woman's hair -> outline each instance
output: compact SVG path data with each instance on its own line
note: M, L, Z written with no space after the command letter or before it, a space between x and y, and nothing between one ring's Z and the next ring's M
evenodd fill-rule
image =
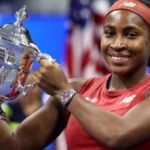
M139 0L140 2L144 4L148 7L150 8L150 1L148 0ZM149 57L148 66L150 66L150 59Z
M148 0L138 0L141 2L146 5L146 6L150 8L150 1Z

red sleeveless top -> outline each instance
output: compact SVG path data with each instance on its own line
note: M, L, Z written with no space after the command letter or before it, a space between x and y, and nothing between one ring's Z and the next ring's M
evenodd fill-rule
M137 104L143 101L147 92L150 88L150 75L148 76L142 81L138 84L133 87L126 90L114 91L108 91L106 87L107 82L110 76L110 74L103 77L97 77L88 79L81 88L80 92L86 100L93 104L97 106L103 107L103 108L108 110L121 116L122 116L126 113L133 107ZM75 118L71 115L69 119L68 124L66 128L66 136L67 140L68 150L110 150L112 149L108 147L97 141L93 138L86 132ZM132 150L146 150L150 149L150 140L148 140L144 142L135 146L136 147L132 147Z

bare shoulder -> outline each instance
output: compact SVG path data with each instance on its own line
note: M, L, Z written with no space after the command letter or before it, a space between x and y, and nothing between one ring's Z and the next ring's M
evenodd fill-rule
M72 78L68 80L72 85L75 89L79 90L86 80L86 78Z

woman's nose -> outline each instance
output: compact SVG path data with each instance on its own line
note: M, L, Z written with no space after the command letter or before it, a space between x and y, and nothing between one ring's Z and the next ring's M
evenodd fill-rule
M115 37L113 41L112 39L112 43L110 45L111 48L116 50L120 50L125 49L127 45L126 44L126 43L123 38L124 37L119 36L117 37Z

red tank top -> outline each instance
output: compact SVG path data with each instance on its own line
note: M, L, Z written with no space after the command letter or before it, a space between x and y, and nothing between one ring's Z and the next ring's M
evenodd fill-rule
M121 116L122 116L126 113L133 107L137 104L144 100L146 93L150 88L150 75L148 76L142 81L138 84L133 87L126 90L114 91L108 91L106 87L107 82L110 76L110 74L103 77L97 77L88 79L81 88L80 92L86 100L93 104L97 106L103 107L103 108L108 110ZM69 119L68 124L66 130L66 136L67 140L68 150L111 150L110 148L97 141L93 138L86 132L75 118L71 115ZM144 142L135 146L136 147L132 147L132 150L146 150L150 149L150 140L148 140Z

